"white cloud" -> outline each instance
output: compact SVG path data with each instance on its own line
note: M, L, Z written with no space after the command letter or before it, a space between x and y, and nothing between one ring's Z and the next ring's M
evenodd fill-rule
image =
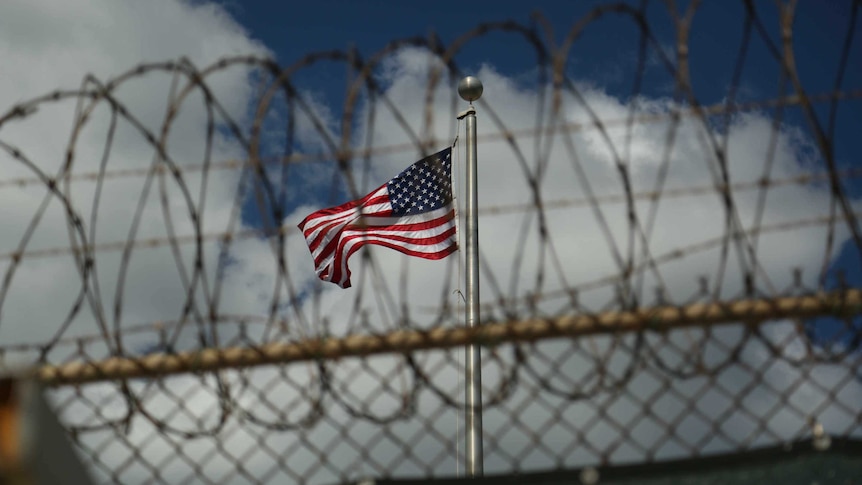
M201 68L223 57L239 54L264 56L268 53L216 5L170 1L138 2L88 2L6 2L2 8L0 45L9 74L0 79L0 105L9 108L30 98L57 90L76 90L90 73L103 83L143 62L188 59ZM63 165L67 148L74 153L71 176L98 172L108 137L111 113L104 99L95 109L73 144L69 141L76 114L76 99L41 104L33 115L6 123L0 135L52 178ZM0 335L4 341L46 341L69 311L80 286L73 258L69 255L41 260L24 260L15 273L0 321ZM143 198L144 177L106 179L94 225L91 219L96 183L91 180L73 182L66 194L89 232L94 230L96 244L127 239L140 200L143 208L137 239L167 236L157 179ZM130 324L178 317L185 296L170 248L134 251L124 301L123 321ZM157 68L148 74L135 76L112 92L130 114L158 138L172 91L178 95L189 79ZM200 92L193 92L183 102L167 138L167 152L176 164L199 164L204 162L207 114ZM16 209L3 212L0 252L14 252L45 196L45 190L31 186L22 189L6 188L0 194L3 206ZM141 131L120 117L111 146L106 170L148 169L157 154ZM206 232L225 231L236 193L237 171L212 171L207 178L206 203L201 222ZM208 77L206 82L229 116L243 123L253 87L248 77L248 69L240 66ZM26 250L69 246L65 211L55 198L49 202ZM95 268L101 288L102 308L110 322L121 252L98 253ZM168 198L167 209L179 236L193 233L189 209L176 182L167 176L164 191ZM244 158L242 148L229 136L217 131L210 157L217 161ZM5 153L1 160L6 177L32 177L36 175ZM86 306L70 329L74 333L94 333L91 304ZM195 206L199 205L202 171L184 173L184 181ZM218 247L210 243L206 248L207 278L213 278ZM186 271L191 271L191 247L183 247ZM80 109L89 109L84 98Z
M722 181L713 143L721 146L723 133L689 116L674 126L666 118L636 124L629 135L624 123L612 124L629 116L631 106L595 88L579 87L590 109L607 127L607 137L589 126L576 132L515 139L527 162L523 167L505 141L491 140L480 143L480 205L485 207L532 202L523 171L537 177L543 201L584 198L584 180L598 196L624 194L613 151L629 164L634 192L653 191L667 157L666 189L708 186L702 195L661 199L648 244L652 256L666 255L713 239L719 243L663 265L658 270L671 301L685 301L697 295L697 276L709 275L713 286L720 283L722 298L741 297L745 271L752 269L747 248L730 241L723 280L715 280L722 262L721 239L726 232L726 207L714 186ZM635 266L644 262L642 240L631 237L625 204L605 204L601 208L611 235L607 237L589 206L546 211L547 231L559 258L539 257L544 240L535 221L522 214L487 216L480 221L481 249L504 296L517 299L537 290L549 292L619 274L610 248L615 245L624 261L631 250ZM819 419L840 433L847 429L840 424L844 410L817 410L827 392L812 385L799 392L783 389L800 411L774 411L776 396L768 385L805 380L805 370L785 366L760 378L770 384L751 388L731 376L711 384L706 378L675 383L676 395L646 405L659 417L670 403L693 398L712 384L724 396L745 393L744 409L727 415L715 440L702 442L708 452L734 450L734 441L750 437L750 444L761 445L805 436L808 418ZM435 316L414 310L435 305L460 283L447 281L446 264L411 260L388 250L373 248L366 252L385 278L377 278L374 292L360 287L345 291L324 285L320 306L334 322L343 322L355 315L357 302L379 329L392 328L391 310L407 304L417 324L428 324ZM814 164L806 145L811 144L798 129L787 125L774 133L770 119L759 112L736 115L727 131L727 166L731 182L755 182L764 175L765 160L772 156L769 178L784 179L810 171ZM793 268L803 269L804 285L816 287L826 242L823 225L757 236L758 291L772 295L790 286ZM529 436L520 441L510 422L517 415L536 429L542 426L542 410L525 411L537 394L577 416L596 416L596 403L588 400L565 404L536 390L537 382L522 377L522 387L506 405L507 413L489 412L486 423L493 439L488 461L490 470L509 470L520 448L533 442ZM537 93L517 86L486 65L478 74L486 86L479 112L480 137L536 127ZM416 113L408 119L414 133L422 133L425 92L421 52L407 49L392 57L396 66L385 65L389 96L403 113ZM791 185L771 188L765 200L761 225L801 221L829 214L830 195L821 185ZM661 446L658 458L686 456L685 447L705 438L706 420L719 406L706 403L702 410L669 427L675 438ZM655 379L654 371L636 370L627 387L632 394L600 393L605 406L629 412L643 405L630 400ZM435 116L426 138L450 140L451 90L441 86L431 111ZM746 230L756 226L759 192L735 189L732 218ZM379 116L374 128L374 146L390 146L408 142L407 133L393 117ZM560 115L565 121L590 125L594 120L581 103L564 94ZM744 346L740 356L753 370L767 369L776 359L754 343ZM382 181L420 155L379 156L376 170ZM676 108L670 100L642 98L634 109L635 116L668 113ZM612 286L582 294L581 301L597 311L610 301ZM605 424L586 434L592 442L610 444L621 431ZM647 419L636 434L648 444L668 426ZM679 333L685 353L698 352L691 338L724 341L724 337L708 337L696 331ZM534 349L529 360L540 372L550 365L542 359L550 344ZM611 454L615 462L637 459L642 453L628 446ZM598 454L563 456L561 461L572 466L596 461ZM641 199L634 205L642 225L649 219L652 201ZM647 303L658 280L647 271L640 298ZM372 265L354 255L354 280L368 275ZM837 381L846 368L815 365L816 370ZM562 298L540 305L542 311L567 310L564 292ZM555 452L573 444L539 438L539 445ZM570 362L554 372L570 376L587 372ZM617 370L627 361L627 350L609 351ZM854 382L841 400L846 405L862 392ZM520 465L532 467L547 465L548 457L531 457ZM488 303L496 299L486 277L482 295ZM436 382L448 390L453 374L443 373ZM752 372L748 367L730 367L739 376ZM838 226L837 240L847 239L847 229ZM745 424L758 419L766 423L762 429ZM570 136L575 152L568 151L564 136ZM381 302L381 294L392 295L393 304ZM497 124L489 109L495 110L503 125ZM766 336L780 342L778 334L767 331ZM581 172L574 165L575 155L582 164ZM669 139L673 140L672 150L664 152ZM587 368L600 373L597 363ZM453 385L452 398L461 391ZM609 340L599 337L592 345Z
M523 165L506 142L496 138L479 144L480 207L533 203L525 173L536 179L543 202L584 198L586 185L598 196L624 195L624 188L617 169L614 151L629 168L633 192L653 191L667 157L666 190L706 185L705 194L678 199L664 198L660 202L647 246L655 257L725 235L726 210L719 193L709 187L721 182L716 156L701 122L689 116L674 126L665 118L636 124L629 133L624 123L608 123L607 137L591 126L594 121L586 108L566 94L559 115L565 122L582 124L583 129L572 133L515 138L524 159ZM503 285L504 296L516 298L536 289L538 273L544 272L544 291L552 292L564 286L558 279L563 276L571 286L620 273L611 248L615 248L624 262L632 252L634 265L643 264L643 241L632 235L625 203L602 205L602 217L610 231L610 240L589 205L545 210L546 229L560 260L540 259L543 240L534 214L489 215L480 221L480 242L495 279ZM808 283L815 286L825 242L822 226L759 236L758 259L774 288L783 288L790 282L792 267L801 267ZM485 94L479 107L479 139L508 130L517 133L537 126L537 92L520 88L487 66L478 73L485 85ZM761 178L772 131L770 119L754 113L736 116L727 133L727 161L731 182L752 182ZM444 276L446 265L409 260L391 251L373 249L368 252L388 271L384 283L416 307L437 304L436 280ZM421 61L426 54L409 49L396 54L385 69L391 86L385 93L403 113L416 113L408 118L413 132L420 133L423 120L425 88ZM793 185L769 190L762 218L769 225L827 215L830 193L818 187ZM718 274L721 244L659 268L672 299L687 299L698 276ZM770 178L785 179L811 170L811 162L799 147L805 140L796 129L788 127L778 132ZM603 122L626 120L632 107L592 87L582 91L591 112ZM427 136L443 144L451 138L451 89L442 86L435 96L434 119ZM394 117L377 116L373 136L375 147L407 143L408 136ZM737 261L748 256L744 246L731 245L722 293L727 298L741 292L743 272ZM758 191L735 191L733 215L745 230L751 228L757 212ZM374 169L379 178L362 189L366 191L411 162L419 153L378 156ZM633 112L637 116L671 112L675 105L665 99L642 99ZM422 279L411 277L407 293L397 277L400 265L421 268ZM634 205L642 228L649 221L653 201L639 198ZM650 298L655 279L648 274L644 297ZM669 133L673 133L673 149L665 153ZM722 144L721 133L710 131L717 143ZM838 227L840 241L846 237L846 229ZM373 294L365 298L373 313ZM325 293L342 294L335 288L324 288ZM565 138L570 138L575 151L569 151ZM502 124L498 125L489 110L493 109ZM483 294L491 299L488 285ZM541 113L550 117L548 106Z

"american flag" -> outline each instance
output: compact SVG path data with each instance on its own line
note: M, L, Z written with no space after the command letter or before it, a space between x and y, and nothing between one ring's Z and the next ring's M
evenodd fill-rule
M443 258L457 249L454 207L452 200L451 177L451 148L447 148L415 163L389 181L362 198L338 206L317 211L307 216L298 226L303 233L313 258L316 272L320 279L334 283L343 288L351 287L348 258L367 243L388 247L409 255L434 260Z

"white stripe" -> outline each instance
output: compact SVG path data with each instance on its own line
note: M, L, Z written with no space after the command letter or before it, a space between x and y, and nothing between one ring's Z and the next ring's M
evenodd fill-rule
M347 225L355 221L357 219L353 219L347 220L331 228L324 236L320 243L315 250L311 252L314 261L324 250L325 250L330 242L336 237L341 237L339 233ZM312 238L307 240L308 245L314 239Z
M349 214L357 213L363 206L359 206L348 210L332 214L318 216L307 221L306 228L314 224L314 225L325 222L334 220ZM382 196L388 196L388 188L384 185L375 192L368 198L374 198ZM376 204L373 206L367 206L370 209L387 204Z
M443 207L427 212L413 215L384 217L380 216L376 217L368 217L363 222L368 226L383 226L392 225L413 224L427 222L446 216L452 209L451 203Z
M337 213L318 217L308 220L302 229L304 232L310 229L313 231L305 237L306 241L311 242L327 224L347 219L354 220L361 215L371 216L376 213L388 211L392 209L391 205L388 201L384 203L376 204L369 206L362 206Z
M453 245L456 238L455 233L453 235L440 243L429 245L415 245L399 241L395 241L385 238L372 236L364 238L358 238L347 243L344 248L343 253L348 254L353 246L360 243L367 244L377 241L388 242L409 250L429 254L440 252ZM343 258L339 264L342 276L339 285L342 286L347 279L347 258ZM331 278L335 271L330 274Z
M336 222L341 219L351 218L354 219L362 215L369 216L379 213L388 211L392 208L390 203L386 202L369 206L358 207L333 214L318 217L308 220L303 227L303 231L314 229L313 233L317 234L321 228L333 222Z
M387 235L398 235L412 239L419 239L437 236L445 232L455 226L454 218L447 223L428 229L416 231L407 231L395 229L346 230L341 233L339 240L354 235L365 235L368 239L372 236L376 235L382 239ZM399 218L374 218L379 219L395 220L410 219L412 224L426 222L430 222L440 218L429 216L441 214L444 216L450 212L442 209L424 214ZM320 267L325 267L332 263L337 251L338 242L335 248L321 262ZM313 255L316 258L322 251L325 246L321 244ZM406 245L411 243L396 241L393 243Z
M379 235L383 237L396 235L412 239L418 239L434 237L439 235L454 227L454 220L434 227L426 229L409 231L398 229L366 229L346 230L342 232L342 239L356 235L369 234Z

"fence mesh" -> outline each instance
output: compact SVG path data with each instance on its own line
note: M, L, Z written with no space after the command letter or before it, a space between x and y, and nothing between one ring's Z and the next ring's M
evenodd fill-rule
M394 42L370 57L352 50L312 53L287 67L256 57L229 57L201 69L187 60L144 64L107 81L88 76L78 89L60 90L11 107L0 118L0 148L9 176L0 180L0 193L20 197L13 210L0 213L4 231L0 253L0 370L28 371L51 386L50 397L96 481L110 483L336 483L388 477L452 477L463 471L463 345L482 344L485 471L490 474L641 464L743 451L813 439L817 447L862 437L861 295L858 149L855 144L862 85L844 85L860 64L857 19L861 2L850 0L831 91L810 93L803 86L793 50L807 39L794 37L795 1L769 7L742 1L739 21L722 41L739 48L725 62L731 81L717 102L699 92L692 73L700 1L686 6L607 4L576 20L559 43L544 18L479 25L448 45L432 35ZM311 210L359 197L409 163L450 143L457 135L459 55L473 43L502 34L518 37L537 60L532 78L515 87L485 68L486 93L479 102L482 329L464 330L460 255L432 264L371 247L353 256L354 289L334 290L317 280L296 223ZM609 16L633 39L628 92L612 94L574 78L571 67L579 40ZM331 64L347 70L342 108L336 113L302 83ZM23 130L39 130L56 110L73 114L60 150L16 143ZM252 82L248 105L235 107L228 75ZM752 77L773 76L775 90L764 97L745 91ZM670 20L673 42L663 42L653 25L656 8ZM757 49L772 63L753 67L747 59ZM146 102L129 101L129 91L147 93Z

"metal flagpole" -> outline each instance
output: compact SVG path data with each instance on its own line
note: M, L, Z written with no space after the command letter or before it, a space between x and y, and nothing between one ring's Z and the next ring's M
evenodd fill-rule
M466 301L466 326L470 328L480 325L479 290L478 225L476 113L472 102L480 98L484 88L477 78L468 76L461 80L458 86L459 95L470 104L469 108L458 116L466 119L466 163L467 167L466 182ZM479 345L468 345L466 349L465 374L465 420L466 458L465 469L468 477L479 477L483 475L482 416L481 355Z

